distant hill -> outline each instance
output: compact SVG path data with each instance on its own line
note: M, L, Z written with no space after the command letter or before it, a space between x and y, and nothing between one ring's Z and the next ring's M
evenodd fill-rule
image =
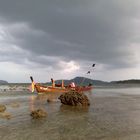
M140 84L140 80L136 79L132 79L128 80L115 81L113 81L109 83L122 84Z
M65 80L63 79L64 80L64 84L67 85L68 85L72 82L73 82L77 85L88 85L90 83L96 86L96 85L99 86L113 85L124 84L140 84L140 80L134 80L136 79L128 80L118 81L114 81L108 82L99 80L95 80L84 77L76 77L74 78L69 80ZM60 80L55 80L56 85L57 84L61 84L62 80L62 79ZM46 84L51 84L51 82L50 82Z
M0 80L0 84L7 84L9 82L2 80Z
M76 83L77 85L81 84L84 85L88 85L90 83L96 85L105 85L110 83L104 81L98 80L93 80L88 78L82 77L75 77L75 78L70 81L72 81Z
M66 80L64 80L65 85L67 85L71 83L72 82L73 82L77 85L88 85L90 83L94 85L106 85L110 83L108 82L107 82L99 80L93 80L88 78L82 77L75 77L74 79ZM55 80L56 85L57 84L61 84L62 80ZM50 82L46 84L52 84Z

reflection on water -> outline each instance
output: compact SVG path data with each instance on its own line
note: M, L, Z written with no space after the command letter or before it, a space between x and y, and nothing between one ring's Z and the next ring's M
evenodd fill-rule
M56 96L52 95L53 96L49 95L50 96L43 94L45 95L41 94L43 95L31 96L29 97L29 101L30 111L32 111L38 109L45 109L47 104L50 103L54 103L58 102L58 98L57 100ZM49 98L49 103L48 101Z
M78 112L88 112L89 110L89 106L67 106L62 104L61 106L60 104L60 111L63 112L75 112L73 113Z
M139 120L140 112L140 96L136 93L140 93L140 89L130 89L94 89L93 93L87 93L90 100L90 106L86 107L78 106L80 107L74 107L63 105L57 99L56 101L58 95L50 95L48 96L32 94L17 92L11 94L9 93L5 95L0 94L0 104L6 104L7 110L12 116L11 120L0 119L0 140L45 140L43 139L52 140L67 140L65 139L72 140L94 140L92 139L116 140L120 139L123 140L132 139L140 140L140 118ZM30 117L30 111L41 108L46 110L48 114L47 118L35 120ZM16 103L20 105L17 107L12 107L11 104ZM48 98L56 102L47 102ZM132 94L134 91L135 95Z
M30 98L29 96L29 103L30 111L36 110L35 109L35 103L36 97L35 96L31 96Z

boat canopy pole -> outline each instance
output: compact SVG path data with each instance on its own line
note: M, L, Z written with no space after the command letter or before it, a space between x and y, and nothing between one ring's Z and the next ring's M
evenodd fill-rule
M33 78L34 77L30 76L31 81L33 82Z
M64 87L64 80L62 80L62 84L61 85L63 89Z

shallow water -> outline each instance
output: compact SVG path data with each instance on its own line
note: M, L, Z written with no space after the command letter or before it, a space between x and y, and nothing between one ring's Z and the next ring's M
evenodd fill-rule
M12 116L10 120L0 118L0 140L95 140L93 139L102 140L139 140L140 138L140 88L100 88L95 88L92 93L87 93L90 100L91 105L88 107L73 107L69 106L61 105L60 101L56 100L55 102L47 103L47 97L43 96L37 96L37 94L31 94L26 91L16 91L0 93L0 104L5 104L7 108L6 112L9 112ZM38 108L42 108L46 110L48 114L47 118L37 120L33 120L30 115L30 111ZM18 107L13 107L12 104L15 103L19 105Z

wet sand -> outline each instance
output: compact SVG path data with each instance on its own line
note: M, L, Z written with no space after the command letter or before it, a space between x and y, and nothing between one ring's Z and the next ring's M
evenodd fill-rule
M0 104L5 104L7 108L6 112L11 113L11 119L6 119L0 118L0 140L47 140L86 140L84 139L91 140L139 140L140 138L140 88L109 88L105 89L94 89L92 93L87 94L90 100L91 105L88 107L74 107L62 105L58 100L48 103L47 101L47 97L43 96L39 96L23 92L16 92L4 94L0 94ZM30 115L30 111L39 108L46 109L48 116L42 119L36 120L32 119Z

